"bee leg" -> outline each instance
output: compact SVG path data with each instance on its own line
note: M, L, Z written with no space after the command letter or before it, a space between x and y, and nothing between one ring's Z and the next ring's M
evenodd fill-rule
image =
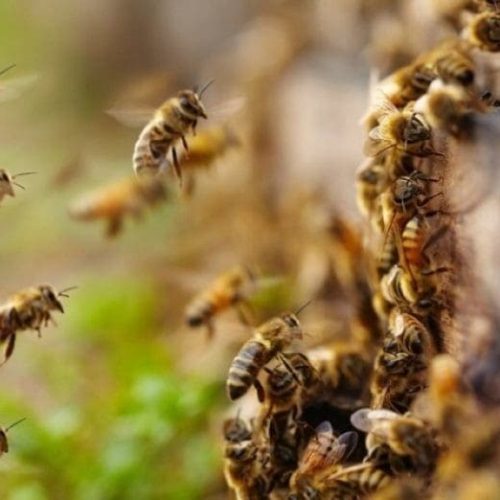
M6 363L8 360L12 355L14 351L16 339L16 333L11 333L8 338L7 341L6 346L4 350L4 358L2 362L1 361L0 366Z
M206 322L207 340L210 341L214 338L215 330L214 326L211 320Z
M108 224L106 228L106 235L108 238L112 238L118 235L120 232L122 228L122 221L121 217L114 217L110 219L109 218Z
M302 383L300 379L297 375L294 369L289 362L285 355L281 353L278 354L278 359L282 362L285 367L290 373L297 383L302 386Z
M181 135L181 140L183 145L186 152L190 151L189 150L188 144L184 135Z
M176 150L173 146L172 150L173 164L175 173L179 180L180 185L182 188L182 177L181 168L178 159Z
M253 384L256 390L258 401L261 403L263 403L265 399L265 391L262 385L259 380L256 379Z

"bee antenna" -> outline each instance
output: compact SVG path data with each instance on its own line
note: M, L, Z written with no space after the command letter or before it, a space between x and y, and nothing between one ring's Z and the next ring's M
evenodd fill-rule
M72 287L68 287L58 292L58 296L69 297L69 295L65 292L67 292L71 290L77 289L80 287L76 286L70 286Z
M294 312L294 313L297 317L306 307L310 305L313 300L314 299L309 299L308 301L303 304L295 311Z
M22 185L18 183L14 182L12 182L12 184L24 190L25 190L25 187Z
M201 98L203 94L215 81L215 79L213 79L211 80L203 86L199 92L195 91L198 95L199 98ZM195 88L196 90L196 87Z
M2 75L8 71L16 66L16 64L10 64L12 65L8 66L5 68L1 70L0 71L0 75Z
M12 179L14 179L20 176L32 175L37 173L38 172L31 171L29 172L24 172L18 173L12 176Z
M5 430L6 433L11 429L21 423L26 420L26 417L24 417L19 420L8 426Z

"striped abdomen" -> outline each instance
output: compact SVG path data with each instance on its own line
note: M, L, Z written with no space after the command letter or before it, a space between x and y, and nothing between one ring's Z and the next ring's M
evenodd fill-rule
M168 152L173 142L178 136L172 128L163 120L156 119L150 122L142 131L134 147L133 162L135 173L139 175L145 173L156 174L160 169L166 158Z
M426 263L425 255L423 253L425 233L424 222L422 218L418 216L416 216L409 220L404 229L402 235L402 243L403 253L406 261L409 266L413 266L418 269L421 269Z
M377 270L379 277L381 277L389 272L393 265L396 264L398 259L397 250L394 237L392 233L388 234L378 258L377 266Z
M244 395L256 380L259 373L263 366L269 362L274 356L274 351L260 341L256 340L249 340L243 346L238 354L234 359L230 367L227 382L227 389L228 395L231 400L235 400Z
M366 467L360 466L352 466L337 474L333 484L332 492L341 495L333 498L356 498L360 495L367 495L388 484L391 479L387 474L373 466Z

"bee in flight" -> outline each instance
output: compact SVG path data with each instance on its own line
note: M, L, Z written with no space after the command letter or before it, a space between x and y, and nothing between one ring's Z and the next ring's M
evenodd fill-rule
M58 311L64 314L64 309L58 297L68 297L66 292L76 287L68 288L57 293L52 286L46 285L41 285L28 288L15 294L0 306L0 345L5 343L3 364L11 357L14 351L17 333L21 331L30 330L35 330L40 334L42 326L47 326L48 322L52 320L52 311Z
M165 101L155 112L152 118L139 135L134 148L133 159L134 172L138 175L151 174L155 175L165 168L168 163L167 155L171 150L173 166L177 175L181 180L181 170L175 146L176 141L181 140L187 152L189 148L185 136L191 130L194 134L199 118L207 119L207 115L201 99L202 95L213 81L210 81L198 93L197 89L180 91L177 95Z
M11 175L4 169L0 169L0 203L5 196L15 197L14 186L24 189L25 187L15 181L16 178L21 176L34 174L36 172L23 172L15 175Z
M69 210L70 215L77 220L89 221L103 219L107 222L106 236L113 237L119 234L123 225L123 219L129 215L139 219L148 206L154 206L167 198L167 191L163 181L158 178L145 178L127 177L127 178L101 188L84 196L72 205Z
M248 303L248 296L257 288L257 281L254 272L249 268L245 266L237 266L220 276L206 289L196 296L187 306L185 316L187 324L192 327L206 326L208 332L209 338L213 338L214 330L213 321L216 316L232 307L236 309L240 318L245 325L251 323L251 310Z
M5 428L0 428L0 456L4 454L9 452L9 446L7 438L7 434L9 430L21 423L26 419L24 417Z
M231 400L237 399L244 395L253 384L256 389L259 400L263 401L265 397L265 391L257 378L262 368L274 358L278 358L293 373L293 369L283 353L294 341L302 339L303 331L297 316L300 311L310 303L307 303L294 313L287 313L269 320L256 328L252 337L242 347L237 355L233 360L230 367L226 386L228 395Z

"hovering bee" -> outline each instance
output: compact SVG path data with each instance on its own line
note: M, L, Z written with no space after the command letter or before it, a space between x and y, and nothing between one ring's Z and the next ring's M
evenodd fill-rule
M240 140L229 126L225 125L204 129L195 136L188 139L187 142L189 150L179 158L180 167L184 175L188 175L185 189L185 193L189 195L194 189L195 178L194 175L196 170L208 169L229 150L240 145Z
M311 498L321 498L323 487L322 478L329 475L338 468L341 461L348 459L349 455L353 452L357 445L358 437L356 432L346 432L337 437L334 433L333 428L330 422L324 421L315 429L315 434L310 440L303 452L296 470L290 478L290 499Z
M10 196L14 198L15 194L13 186L16 186L24 190L24 187L15 181L16 178L21 176L34 174L36 172L23 172L12 176L4 169L0 169L0 203L5 196Z
M51 312L56 310L64 314L64 309L58 297L68 297L66 292L75 287L68 288L57 293L54 291L53 287L46 285L42 285L23 290L14 295L6 302L0 306L0 344L5 344L3 365L10 358L14 351L17 332L28 330L36 330L40 336L42 326L47 326L48 322L53 320Z
M402 154L406 154L420 157L424 157L437 154L431 146L432 136L432 130L422 114L416 113L413 109L413 103L411 103L402 110L398 110L390 101L385 101L379 108L377 119L378 125L369 130L368 139L365 144L365 155L372 157L377 157L385 153L391 153L396 158Z
M283 354L283 350L287 348L296 340L302 339L303 331L296 315L306 306L302 306L295 314L286 314L273 318L256 328L251 339L244 344L232 362L230 367L226 386L228 395L231 400L237 399L244 395L253 384L255 387L260 401L264 401L265 393L257 378L260 371L266 364L276 357L288 368L289 364Z
M9 431L11 429L17 425L25 420L25 418L23 418L19 420L10 425L6 428L0 428L0 456L4 454L9 452L9 447L7 438L7 434Z
M389 410L382 409L374 410L366 408L357 411L351 415L351 422L354 427L363 432L367 432L366 443L369 458L377 448L386 444L392 452L398 456L410 458L413 472L423 474L431 472L434 468L438 454L438 448L432 428L425 422L415 417L407 415L400 415Z
M187 305L185 314L186 322L190 327L198 327L204 325L207 329L209 338L213 338L214 328L213 322L214 318L231 307L235 308L242 322L247 325L251 323L252 313L248 300L249 295L257 289L257 277L251 269L245 266L237 266L221 275Z
M163 181L157 178L142 178L128 177L120 181L103 187L82 197L73 204L69 210L72 217L78 220L88 221L102 219L107 222L106 233L107 237L113 237L119 234L123 225L123 219L129 215L139 219L147 207L155 205L165 200L168 196L166 187Z
M182 90L176 96L165 101L156 111L152 119L144 128L140 134L134 148L133 160L134 170L137 175L156 174L168 163L167 156L170 150L176 175L181 179L181 170L175 146L175 142L180 139L187 152L188 146L185 136L191 129L195 134L198 118L207 119L207 114L201 100L202 95L212 82L208 82L200 91L194 90Z
M464 31L463 36L466 41L482 50L492 52L496 52L500 51L500 13L497 11L487 11L474 16Z
M237 500L244 500L250 498L264 498L270 488L262 474L262 466L259 455L259 449L253 440L251 431L242 420L237 417L226 422L224 426L225 452L224 473L227 485L235 492Z

